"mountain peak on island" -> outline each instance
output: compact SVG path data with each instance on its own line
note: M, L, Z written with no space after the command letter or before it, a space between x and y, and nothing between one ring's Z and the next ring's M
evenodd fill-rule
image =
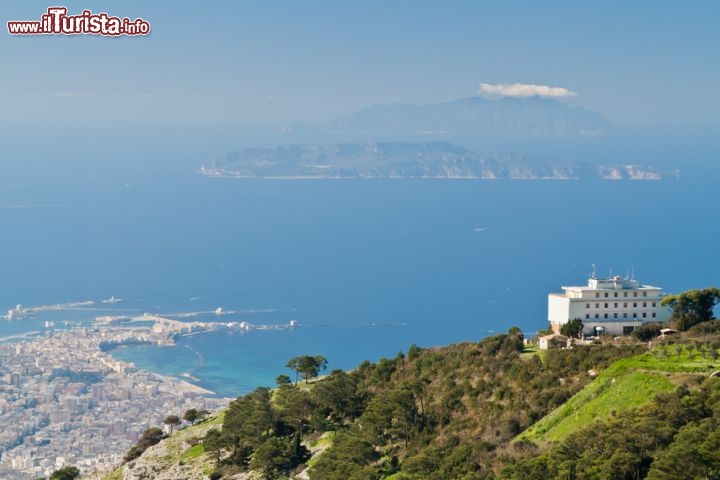
M521 98L504 97L493 101L477 95L446 102L422 104L412 104L396 103L367 107L347 116L337 118L322 126L313 128L321 133L406 134L454 134L478 136L511 137L540 137L606 135L612 131L612 125L599 113L566 104L556 100L537 96Z

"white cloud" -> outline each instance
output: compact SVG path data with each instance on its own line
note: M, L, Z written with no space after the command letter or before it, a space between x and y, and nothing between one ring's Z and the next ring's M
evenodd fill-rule
M495 84L481 83L479 87L479 93L491 96L518 97L525 97L536 96L554 98L559 98L579 95L577 93L562 87L553 87L544 85L524 84L519 83L509 84L510 83Z

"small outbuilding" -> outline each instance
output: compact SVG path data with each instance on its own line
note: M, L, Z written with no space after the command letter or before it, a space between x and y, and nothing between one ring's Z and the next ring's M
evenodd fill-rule
M669 336L676 335L679 333L678 331L673 329L668 328L664 328L660 330L660 333L659 338L665 338Z
M557 333L552 334L539 337L538 341L538 345L541 350L555 349L559 349L567 347L569 343L569 338L561 334Z

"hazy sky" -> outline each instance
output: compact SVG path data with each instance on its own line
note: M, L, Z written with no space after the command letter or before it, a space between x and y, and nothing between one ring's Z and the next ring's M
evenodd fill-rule
M369 105L392 102L435 102L476 95L481 83L525 83L565 88L577 94L566 101L600 112L617 125L720 130L720 2L534 1L241 1L192 2L106 1L61 2L75 15L84 9L150 21L152 32L148 37L53 36L10 36L4 26L7 20L39 20L51 3L30 0L2 6L0 98L2 102L2 124L20 126L46 125L61 127L89 125L164 124L211 125L282 125L292 121L322 121Z

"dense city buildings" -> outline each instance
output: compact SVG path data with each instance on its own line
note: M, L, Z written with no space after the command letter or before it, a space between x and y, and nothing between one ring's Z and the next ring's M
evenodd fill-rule
M162 426L163 420L169 414L181 415L190 408L213 410L225 405L229 399L213 398L208 391L185 382L136 369L132 364L116 360L102 350L102 346L132 342L166 343L172 341L172 322L159 322L153 327L125 326L97 326L50 332L40 336L18 342L0 344L0 414L4 423L0 433L0 478L31 479L46 475L63 465L75 465L85 473L106 470L119 463L125 453L148 427Z

